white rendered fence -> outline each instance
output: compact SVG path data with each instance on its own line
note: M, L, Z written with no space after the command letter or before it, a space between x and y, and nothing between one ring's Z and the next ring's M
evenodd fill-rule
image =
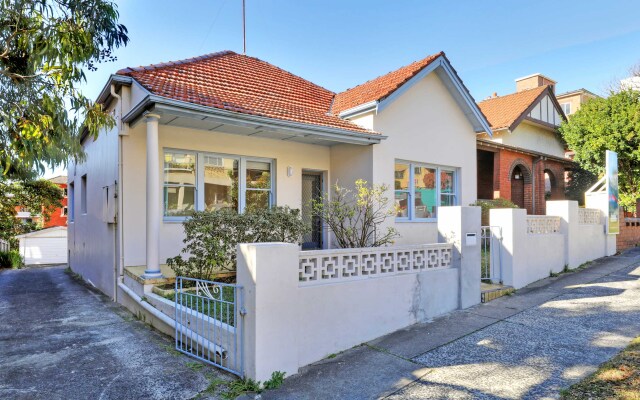
M579 224L584 225L600 225L602 220L601 215L601 211L597 209L589 208L582 208L578 210L579 220Z
M527 226L527 234L547 234L558 233L560 230L560 217L550 216L537 216L529 215L526 220Z

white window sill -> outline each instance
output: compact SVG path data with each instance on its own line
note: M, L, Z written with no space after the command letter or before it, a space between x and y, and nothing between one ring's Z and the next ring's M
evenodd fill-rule
M395 222L398 223L437 223L437 218L430 218L428 219L412 219L414 220L406 219L396 219Z

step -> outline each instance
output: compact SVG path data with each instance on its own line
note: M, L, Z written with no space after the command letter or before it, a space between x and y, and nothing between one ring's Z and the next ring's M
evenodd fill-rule
M510 286L499 286L501 287L496 287L484 290L482 290L481 295L481 302L484 303L491 301L503 296L511 294L515 292L514 288Z

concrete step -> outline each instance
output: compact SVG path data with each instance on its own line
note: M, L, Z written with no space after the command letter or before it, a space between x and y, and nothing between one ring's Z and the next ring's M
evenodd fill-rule
M515 292L514 288L510 286L502 286L498 287L487 289L481 291L481 302L484 303L491 301L503 296L508 295Z

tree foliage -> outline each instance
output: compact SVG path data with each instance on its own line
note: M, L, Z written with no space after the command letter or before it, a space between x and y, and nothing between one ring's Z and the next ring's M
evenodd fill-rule
M185 234L183 254L167 260L167 264L173 269L177 276L184 276L200 279L210 279L215 272L235 271L236 267L237 244L244 243L277 242L300 243L302 235L306 229L299 210L286 207L274 207L266 209L252 209L240 214L234 210L226 209L196 212L183 223Z
M342 248L352 248L375 247L391 244L399 235L394 227L385 226L386 219L396 214L396 211L385 194L389 188L385 185L377 185L369 186L366 180L356 180L355 185L355 190L348 189L337 184L333 186L333 192L331 196L324 194L319 198L312 201L312 208L314 215L320 217L334 235L338 246Z
M611 93L608 98L599 98L593 99L584 104L569 120L561 125L560 131L568 145L575 153L575 160L583 169L603 177L605 166L605 150L611 150L618 153L619 171L620 202L623 207L628 208L635 205L635 199L640 197L640 92L632 90L625 90L615 93Z
M565 188L565 196L567 200L572 200L577 201L580 205L584 205L585 201L585 192L598 181L598 176L592 172L584 169L578 166L577 166L569 171L569 178Z
M24 222L16 217L18 209L22 207L33 215L41 215L40 224L48 221L52 212L62 206L63 192L57 185L47 180L42 179L40 180L30 180L10 182L0 180L0 239L10 242L15 247L15 235L26 233L41 228L35 222Z
M128 42L127 29L117 22L118 14L114 3L104 0L0 0L0 118L0 170L9 178L33 176L44 171L45 166L53 167L66 164L69 158L82 159L83 154L79 139L81 127L86 127L90 135L95 136L102 126L113 127L114 121L100 106L84 96L78 91L78 86L86 80L84 69L95 70L97 63L116 60L112 53L114 49Z

